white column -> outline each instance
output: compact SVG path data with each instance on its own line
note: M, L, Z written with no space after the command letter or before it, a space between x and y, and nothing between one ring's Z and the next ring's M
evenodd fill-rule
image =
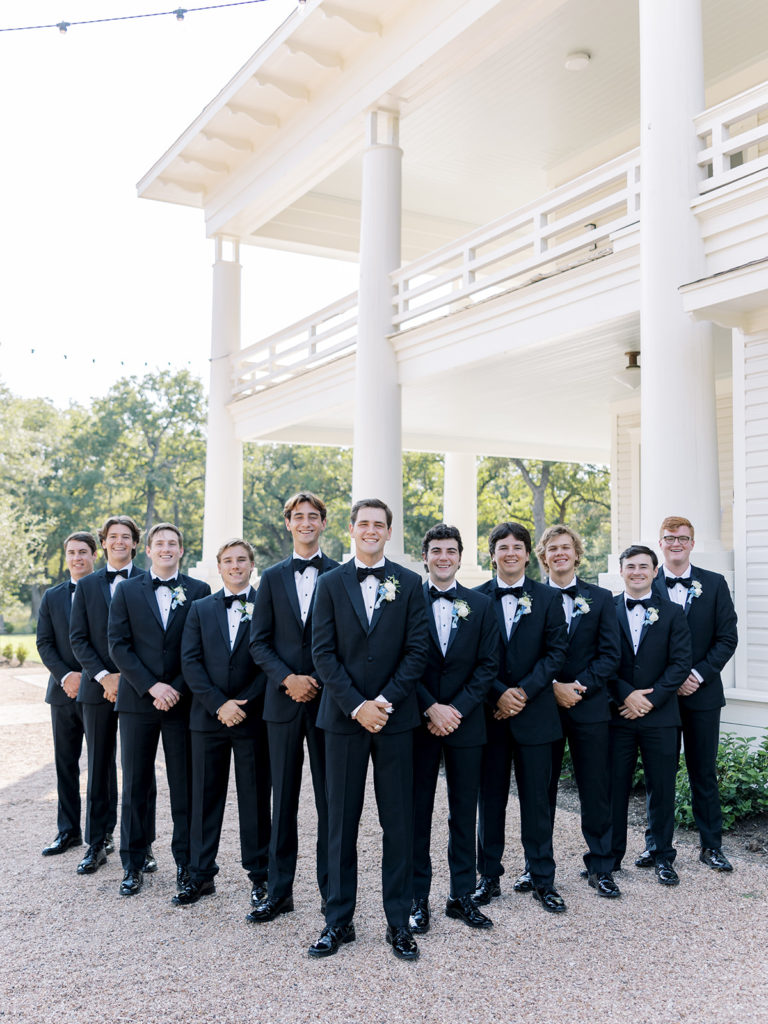
M402 152L398 144L399 120L397 114L379 110L368 113L367 147L363 155L361 214L359 308L356 364L353 472L353 501L376 496L387 502L394 514L393 531L387 554L397 560L403 557L401 397L395 354L387 336L392 332L392 295L389 275L401 262L401 173Z
M216 237L215 259L213 271L211 352L203 537L203 556L194 573L214 585L221 585L216 569L216 551L226 539L242 536L243 518L242 442L236 438L232 421L227 408L232 395L231 356L240 348L241 286L241 269L238 243L233 243L231 260L224 259L222 240Z
M706 271L699 226L689 206L696 194L699 172L696 164L697 142L692 117L704 109L703 56L700 0L640 0L641 104L641 351L642 379L641 404L641 539L656 545L660 523L666 515L683 515L695 523L697 560L709 553L717 564L720 550L720 509L712 330L709 323L695 323L682 309L678 286L702 277Z
M482 570L478 562L477 485L476 457L474 453L458 452L446 452L444 466L444 495L443 518L446 523L458 527L461 534L464 548L459 576L464 585L473 586L487 578L489 573Z

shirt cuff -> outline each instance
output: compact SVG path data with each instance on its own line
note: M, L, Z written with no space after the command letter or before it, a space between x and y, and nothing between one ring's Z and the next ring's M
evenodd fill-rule
M697 679L700 684L704 682L704 680L700 673L695 669L691 668L691 674Z
M362 707L365 702L366 701L363 701L353 710L350 717L354 720L356 718L359 711Z
M100 682L106 676L110 674L107 670L102 670L94 677L96 682Z

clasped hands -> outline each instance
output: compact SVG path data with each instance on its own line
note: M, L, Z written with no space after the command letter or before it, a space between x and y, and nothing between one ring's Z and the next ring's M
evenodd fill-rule
M492 716L497 720L501 720L513 717L521 712L524 708L527 702L527 697L523 689L519 687L515 687L506 689L498 700Z
M220 722L229 728L242 722L247 717L246 713L241 707L247 703L246 699L229 699L217 710L217 717Z
M586 693L587 687L577 681L569 682L561 682L554 679L553 684L554 695L557 703L560 707L567 708L573 707L581 701L584 693Z
M652 688L640 689L634 691L626 697L624 703L620 706L619 711L620 716L626 719L631 720L637 719L643 717L654 709L654 705L649 701L645 695L653 692Z
M153 704L156 709L163 711L168 711L181 699L181 693L167 683L157 682L148 691L153 698Z
M289 674L282 682L282 686L290 698L296 702L301 703L309 702L315 698L319 692L320 688L315 678L309 675L299 674Z
M361 726L371 733L378 733L387 724L388 718L387 708L392 709L391 702L380 700L366 700L357 711L355 719Z

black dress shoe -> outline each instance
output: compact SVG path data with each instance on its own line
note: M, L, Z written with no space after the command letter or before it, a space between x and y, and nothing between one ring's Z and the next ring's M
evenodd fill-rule
M148 845L146 850L145 859L142 869L143 874L157 872L158 868L156 859L153 853L152 846Z
M734 868L720 848L702 848L699 856L699 860L714 870L722 872L731 872Z
M122 896L132 896L138 894L141 890L143 883L143 876L141 872L129 869L125 871L124 876L119 888L119 894Z
M657 879L660 884L667 886L675 886L679 884L679 877L670 863L663 860L658 860L655 865L655 871Z
M621 896L621 892L610 873L604 873L600 874L594 873L588 875L588 883L590 887L594 888L599 896L607 898L617 898Z
M470 927L478 929L489 929L493 927L493 922L477 908L470 894L457 898L449 898L446 904L446 916L461 920Z
M251 903L254 907L265 901L268 897L268 883L264 881L253 882L250 898Z
M251 912L246 915L246 920L255 923L265 923L273 920L280 915L294 911L294 904L292 894L289 894L281 898L273 898L267 897L259 903L255 905Z
M326 926L323 930L317 942L310 946L308 952L310 957L317 958L323 958L336 954L340 945L353 942L356 938L354 923L334 927Z
M522 893L533 892L534 886L529 870L525 870L516 880L513 885L514 892Z
M214 894L216 890L215 883L211 880L198 882L190 881L184 888L173 897L171 902L177 906L184 906L196 903L201 897Z
M534 899L541 903L542 907L549 912L554 913L561 913L565 912L567 908L563 899L551 885L546 887L534 887L532 894Z
M415 961L419 956L419 952L417 944L412 934L410 927L405 926L401 927L395 927L388 925L386 933L386 942L391 945L393 954L399 959L410 961Z
M42 850L42 856L49 856L61 854L71 847L82 845L82 836L80 832L63 831L58 833L53 842Z
M501 893L500 889L499 878L482 875L475 891L472 895L473 902L479 906L484 906L489 904L492 898L500 897Z
M177 864L176 873L176 887L179 892L183 891L190 883L189 866Z
M653 855L649 850L644 850L635 860L635 866L639 868L652 868L655 864L655 860Z
M114 853L115 849L113 837L113 833L107 833L105 836L104 847L105 851L108 855Z
M107 864L107 856L103 842L89 846L84 857L78 865L77 869L77 873L82 875L95 873L101 865Z
M430 928L430 911L429 902L427 897L417 897L413 899L409 919L409 923L412 933L417 934L426 934Z

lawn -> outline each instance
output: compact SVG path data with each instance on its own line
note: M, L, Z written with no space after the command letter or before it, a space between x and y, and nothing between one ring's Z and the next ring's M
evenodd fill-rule
M0 635L0 653L7 657L5 649L10 645L13 650L13 660L17 661L17 649L21 646L24 650L26 658L24 663L35 663L40 664L40 659L37 650L34 634L17 634L4 634Z

